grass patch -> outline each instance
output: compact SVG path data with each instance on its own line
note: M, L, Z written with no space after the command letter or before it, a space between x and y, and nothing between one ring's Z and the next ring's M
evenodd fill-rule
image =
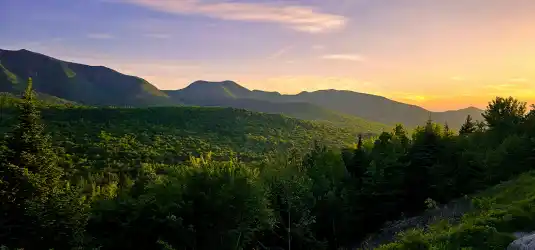
M474 196L472 200L476 210L463 216L458 224L453 225L445 221L434 223L424 230L418 229L409 230L398 235L398 241L382 246L376 249L384 250L427 249L433 250L452 249L504 249L515 239L512 233L522 231L531 231L535 229L535 170L521 175L515 179L498 185Z
M61 63L61 65L63 69L63 70L68 78L72 78L76 76L76 73L72 70L70 69L66 63Z
M0 67L4 73L7 77L8 81L12 83L12 84L16 84L19 83L19 80L17 76L11 72L1 64L0 63Z

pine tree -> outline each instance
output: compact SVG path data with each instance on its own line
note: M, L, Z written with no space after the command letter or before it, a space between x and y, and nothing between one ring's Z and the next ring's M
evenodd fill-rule
M425 199L430 197L431 193L430 172L434 164L436 163L439 149L439 136L435 130L435 126L430 119L423 130L424 131L417 132L413 145L407 155L409 161L405 173L405 210L410 214L421 211L424 207L424 203Z
M43 133L44 128L40 119L40 114L37 108L34 94L32 88L32 79L28 79L28 86L23 96L23 100L19 107L18 123L7 140L7 146L9 149L5 157L5 161L26 171L29 176L33 176L35 178L30 178L33 186L31 197L45 196L50 193L55 186L57 186L58 182L61 177L62 172L57 165L57 158L52 149L50 142L50 138Z
M360 133L359 132L358 137L357 149L361 149L363 145L363 140L362 133Z
M53 241L64 236L65 232L60 228L68 228L77 223L73 221L79 215L75 201L77 197L61 189L60 182L63 173L57 163L57 157L53 150L48 136L43 133L44 128L41 123L32 88L32 82L31 77L28 81L28 86L18 107L19 111L18 122L7 139L5 152L2 152L2 159L0 163L0 197L0 211L2 215L0 219L0 228L2 228L0 235L0 242L11 247L32 249L59 246ZM68 240L62 240L64 245L69 244ZM63 218L68 218L65 224ZM53 227L58 230L48 230Z
M459 132L460 135L464 135L472 133L476 131L476 125L473 121L471 115L468 115L465 122L462 126Z
M396 124L395 128L393 130L393 135L397 142L399 143L403 150L407 149L409 145L410 141L407 135L407 133L402 124Z

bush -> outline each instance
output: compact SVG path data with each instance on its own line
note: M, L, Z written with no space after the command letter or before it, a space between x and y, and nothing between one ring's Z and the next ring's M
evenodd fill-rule
M167 170L167 175L161 177L153 184L146 188L142 194L135 200L129 197L119 198L113 201L103 202L94 214L96 214L92 221L94 229L93 233L99 237L98 241L107 243L104 248L108 249L130 247L136 248L153 249L157 248L159 242L164 242L175 249L236 249L256 242L254 237L257 232L271 228L273 224L273 214L266 196L265 190L258 179L258 172L250 168L245 168L239 164L233 162L219 163L200 161L190 166L180 167L174 167ZM95 232L104 228L115 231ZM121 230L119 234L116 230Z

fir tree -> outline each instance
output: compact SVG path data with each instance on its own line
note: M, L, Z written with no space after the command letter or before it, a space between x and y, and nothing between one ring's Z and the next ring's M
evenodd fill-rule
M439 136L435 130L435 126L430 119L421 133L417 131L413 145L408 154L408 165L405 174L405 192L406 196L405 201L405 209L410 215L421 211L424 207L424 203L425 199L430 197L431 192L430 171L436 162L439 149Z
M468 115L465 122L462 126L459 132L460 135L464 135L472 133L476 131L477 129L476 124L477 123L473 122L471 115Z
M61 188L60 183L62 172L57 163L57 157L53 150L48 136L43 133L43 129L32 89L32 82L31 77L28 81L28 86L18 107L19 111L18 122L7 139L5 152L2 152L2 160L0 164L0 174L2 178L0 182L0 211L2 215L0 226L3 230L0 234L0 241L10 247L21 247L29 249L56 247L68 245L70 240L64 238L64 234L72 234L62 229L67 228L69 232L71 226L79 227L77 220L80 214L78 210L80 207L72 201L79 199L70 192ZM57 230L49 230L53 228Z
M358 137L357 149L361 149L363 145L363 142L362 133L360 133L359 132Z
M31 194L28 193L28 198L33 198L47 195L56 187L61 176L62 172L57 165L57 157L54 153L51 146L49 137L43 133L44 128L40 119L40 114L37 108L34 94L32 88L32 79L28 79L28 86L23 96L23 100L19 107L18 123L7 140L7 146L9 149L5 157L6 163L16 166L27 174L33 187L32 190L28 190Z

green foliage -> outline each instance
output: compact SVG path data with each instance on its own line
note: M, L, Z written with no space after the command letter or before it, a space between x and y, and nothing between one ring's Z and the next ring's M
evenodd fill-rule
M366 236L378 232L389 221L402 219L406 216L441 211L441 204L500 183L530 170L534 162L533 151L535 145L533 113L520 117L517 122L507 122L510 116L492 116L496 124L510 124L487 129L468 129L460 136L453 134L449 128L429 121L409 134L402 124L373 138L362 138L362 128L348 128L272 115L225 108L98 108L62 105L45 105L37 102L33 93L28 89L23 99L13 102L19 109L6 105L0 128L9 134L1 145L1 213L11 215L0 219L1 227L11 229L0 232L0 241L8 247L42 248L159 249L334 249L353 247ZM471 211L459 220L444 220L423 228L416 227L410 230L382 230L394 234L401 231L396 241L378 249L503 249L512 239L511 233L517 230L533 230L535 219L535 188L532 174L525 174L518 179L472 197ZM229 84L225 90L237 96L242 89ZM387 242L393 235L388 235L377 242L368 241L372 246ZM41 114L46 128L40 123Z
M118 161L128 165L138 162L146 162L174 164L189 159L190 154L196 156L212 151L215 159L227 159L232 152L237 152L242 160L260 159L265 157L266 153L288 149L294 145L300 145L298 150L306 150L315 138L330 147L341 147L353 143L354 136L359 132L359 128L341 128L324 123L303 121L275 115L256 113L240 110L216 108L167 107L136 109L90 108L85 107L69 108L47 107L42 110L43 119L57 146L65 147L67 153L76 161L84 159L100 162L93 164L108 165ZM6 110L5 126L13 124L14 119L7 119L12 112ZM106 131L107 138L102 137L101 131ZM114 152L113 156L108 154Z
M5 233L0 234L0 241L9 246L31 248L66 247L76 243L83 237L84 219L84 209L78 194L73 192L69 187L62 187L60 180L63 173L57 164L58 159L52 149L47 136L43 134L43 130L35 102L32 87L32 79L30 78L22 101L19 105L18 123L7 139L0 164L0 174L2 178L0 182L0 213L4 215L0 221L0 225Z
M430 226L428 231L421 230L410 233L400 234L398 242L382 246L378 249L407 249L414 244L424 243L427 249L458 249L469 247L473 249L504 249L515 239L512 235L513 232L522 231L530 231L534 229L533 224L535 220L535 208L533 204L535 197L535 173L530 172L510 181L496 186L477 195L472 199L475 210L465 215L459 223L453 224L439 222Z
M468 134L473 133L475 132L477 128L475 123L470 115L468 115L465 122L461 127L461 128L459 132L460 135L464 135Z
M134 248L154 249L158 246L158 242L163 240L167 245L175 249L235 249L250 245L256 245L255 233L272 228L273 221L272 214L264 189L259 181L258 171L244 167L238 163L232 162L222 163L200 160L195 162L190 166L177 166L166 169L166 176L161 176L135 199L126 195L113 200L105 201L96 207L89 227L92 233L96 237L98 246L105 249Z
M496 99L489 103L487 108L483 114L483 118L484 118L489 128L499 130L511 130L516 125L520 124L525 116L526 110L526 103L517 100L512 97L505 98L497 97Z

